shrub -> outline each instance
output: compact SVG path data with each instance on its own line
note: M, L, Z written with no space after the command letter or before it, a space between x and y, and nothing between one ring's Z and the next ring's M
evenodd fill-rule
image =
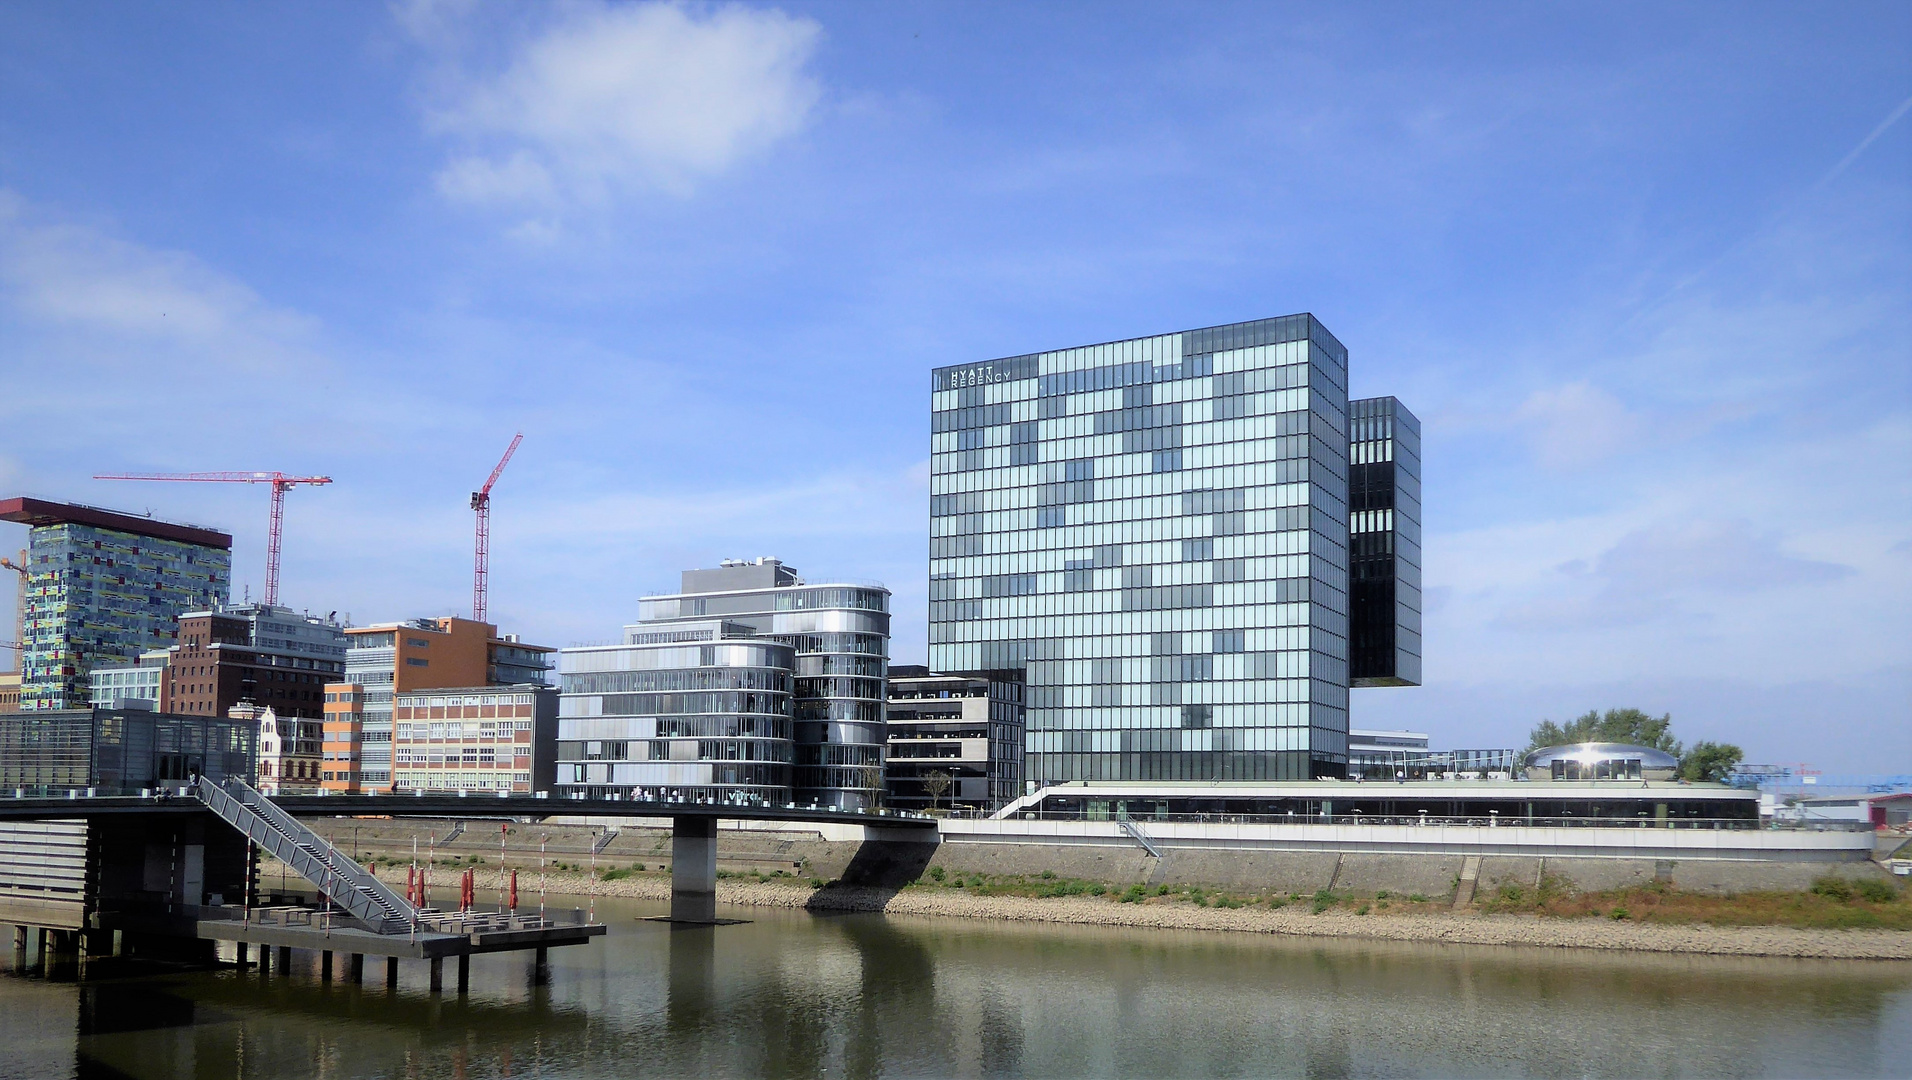
M1167 895L1170 891L1169 885L1161 884L1155 887L1153 894L1158 897Z
M1897 898L1897 893L1893 886L1886 882L1874 879L1868 879L1857 883L1856 887L1859 896L1866 901L1876 903L1888 903Z
M643 872L647 870L646 864L641 863L634 863L632 869L638 872Z
M1427 898L1425 895L1417 892L1409 894L1408 900L1417 903L1426 902Z
M1370 911L1370 904L1364 903L1357 907L1355 914L1360 915L1367 915Z
M1148 894L1148 889L1146 885L1140 883L1136 883L1129 886L1118 898L1121 903L1133 903L1138 902L1146 898Z
M1312 899L1312 909L1315 914L1323 913L1336 903L1337 897L1326 887L1318 890Z
M1616 906L1611 912L1609 916L1613 921L1624 921L1630 918L1630 914L1624 906Z
M1053 880L1056 876L1052 870L1045 870L1041 872L1040 877L1044 880Z
M1090 894L1096 896L1103 896L1107 891L1106 887L1101 884L1095 884L1089 888Z
M814 889L819 889L823 888L825 884L824 880L818 877L813 877L809 879L809 885Z
M1386 900L1390 898L1391 894L1389 890L1381 890L1376 893L1375 898L1378 900Z
M931 867L929 874L930 878L939 883L943 882L946 878L946 871L942 866Z
M1845 881L1836 877L1827 876L1817 879L1812 885L1810 891L1815 894L1837 902L1848 902L1853 896L1852 887Z
M1233 909L1244 907L1244 901L1231 897L1222 897L1217 899L1216 906L1219 907Z

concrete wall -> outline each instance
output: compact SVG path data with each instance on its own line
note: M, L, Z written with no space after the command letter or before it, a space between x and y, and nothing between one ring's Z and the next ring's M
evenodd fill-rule
M1464 850L1384 851L1287 850L1276 848L1184 847L1150 829L1161 858L1151 856L1112 823L1073 823L1077 834L1017 838L950 832L940 841L882 839L891 834L871 829L872 839L826 839L825 830L800 825L720 829L716 848L719 871L776 871L861 885L900 887L936 866L949 873L1034 876L1045 872L1122 887L1133 883L1206 886L1248 892L1313 893L1323 888L1365 895L1381 892L1452 899L1466 854ZM1810 848L1767 859L1548 856L1519 854L1482 854L1476 895L1484 897L1509 884L1531 889L1546 875L1575 890L1604 891L1662 881L1691 892L1797 891L1824 875L1889 878L1875 863L1832 857ZM550 858L580 863L597 833L592 826L555 823L510 826L511 861L534 857L539 837L549 837ZM628 866L639 861L653 868L669 860L670 829L650 823L623 827L598 857L599 865ZM413 833L449 832L449 822L358 822L361 849L381 840L396 854L407 854ZM438 846L440 856L478 854L491 864L498 854L498 824L473 821L452 843ZM343 818L308 823L346 847L352 823ZM1082 833L1079 827L1106 824L1111 835Z

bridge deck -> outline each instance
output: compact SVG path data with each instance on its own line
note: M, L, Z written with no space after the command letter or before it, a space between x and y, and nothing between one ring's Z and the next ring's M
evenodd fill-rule
M887 811L863 812L807 807L718 804L657 800L549 799L520 796L373 795L299 796L277 795L271 801L294 816L416 816L472 818L489 817L595 817L682 818L846 824L889 829L935 828L937 819L921 814ZM206 805L189 795L173 794L167 797L110 795L63 797L34 796L16 797L0 794L0 821L71 819L128 814L205 813Z

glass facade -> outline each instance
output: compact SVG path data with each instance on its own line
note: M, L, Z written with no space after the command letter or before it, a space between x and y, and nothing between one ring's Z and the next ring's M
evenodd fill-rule
M63 522L31 528L26 596L26 626L22 710L60 709L86 705L90 700L89 672L94 665L132 663L143 652L173 643L181 614L221 606L229 596L230 552L225 548L77 523Z
M622 645L567 648L561 651L556 785L561 792L589 797L651 798L782 803L790 802L795 653L789 645L755 638L747 627L714 619L675 624L666 633L644 623L626 627Z
M877 584L804 583L794 570L773 559L728 562L716 570L685 571L680 594L640 600L640 622L629 630L636 634L666 636L683 631L683 624L715 619L766 640L785 644L793 650L793 723L790 786L794 802L850 809L876 807L883 802L890 591Z
M1396 398L1382 397L1352 401L1349 406L1350 444L1349 488L1350 526L1350 675L1352 686L1408 686L1421 684L1420 423Z
M1348 482L1347 351L1312 315L1304 314L944 368L932 372L930 667L936 671L1026 675L1026 776L1033 780L1284 779L1344 773L1348 722Z

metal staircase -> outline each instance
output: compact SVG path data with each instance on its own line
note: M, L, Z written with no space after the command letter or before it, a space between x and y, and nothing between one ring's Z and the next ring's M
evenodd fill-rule
M419 923L419 911L366 870L244 782L232 777L218 785L201 775L193 788L195 796L218 816L303 877L369 929L385 935L411 932Z
M1127 818L1119 818L1118 822L1121 828L1145 850L1149 856L1161 859L1161 853L1136 823Z

